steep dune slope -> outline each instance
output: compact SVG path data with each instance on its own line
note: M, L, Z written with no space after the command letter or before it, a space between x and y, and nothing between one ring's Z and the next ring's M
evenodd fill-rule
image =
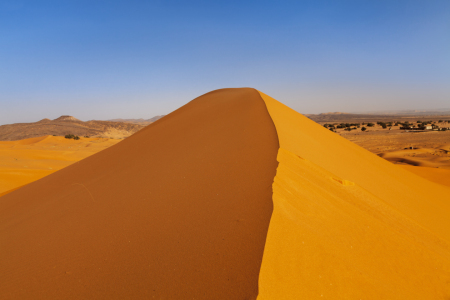
M277 165L276 158L278 141L273 123L257 91L252 89L227 89L212 92L198 98L118 144L0 198L0 265L0 299L255 299L258 292L258 277L267 230L272 211L272 184Z
M425 180L390 163L327 130L268 96L261 93L276 127L280 145L277 159L279 164L273 186L274 209L269 228L260 276L260 299L448 299L450 295L450 218L450 192L448 188Z

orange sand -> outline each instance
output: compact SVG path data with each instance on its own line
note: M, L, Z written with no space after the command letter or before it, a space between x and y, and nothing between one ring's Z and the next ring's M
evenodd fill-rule
M380 153L379 156L391 162L396 163L408 164L408 165L425 167L434 168L445 168L450 170L450 156L448 153L449 151L444 149L424 148L420 148L416 149L408 150L403 150ZM440 150L443 154L439 155L435 154Z
M333 133L268 96L250 89L225 89L205 94L118 145L0 198L0 258L1 298L16 299L83 298L236 299L289 299L450 299L450 193L447 170L395 165ZM37 160L33 170L49 172L47 159L57 165L77 161L87 149L99 145L49 137L2 144L1 164L24 173L33 160Z
M205 94L119 143L0 198L0 299L249 299L257 299L259 274L272 208L272 184L277 165L276 157L279 146L274 125L258 92L253 89L224 89Z
M269 227L259 279L259 300L275 299L450 299L450 197L449 188L426 180L383 159L331 132L268 96L260 92L276 127L280 145L277 159L279 164L273 186L274 209Z
M100 138L81 138L80 140L66 139L64 137L52 136L42 136L44 137L33 138L16 141L0 141L0 196L13 191L22 186L46 176L75 162L91 155L119 142L121 140Z
M402 168L422 177L430 181L444 185L450 187L450 170L448 169L435 168L425 167L419 167L408 165L400 165L398 166Z

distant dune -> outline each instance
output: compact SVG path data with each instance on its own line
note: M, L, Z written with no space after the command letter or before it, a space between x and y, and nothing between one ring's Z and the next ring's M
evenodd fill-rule
M54 120L44 119L40 121L32 123L19 123L0 126L0 141L12 141L45 136L50 135L63 136L70 134L81 136L115 138L122 138L127 137L138 131L144 127L144 125L120 122L100 121L95 120L84 122L77 119L71 116L62 116Z
M450 299L450 188L431 182L385 160L321 126L254 88L216 90L199 97L121 142L52 174L0 197L0 263L1 299L326 299Z
M378 154L379 156L391 162L398 163L402 163L414 166L428 167L435 168L445 168L450 169L450 148L447 144L447 147L437 148L439 149L431 148L421 148L404 150L387 152Z
M79 140L67 139L63 137L47 136L34 138L16 141L0 141L0 195L46 176L73 163L89 156L119 142L121 140L102 138L80 138Z
M445 169L430 167L417 167L410 165L401 165L398 167L400 167L411 172L416 174L424 178L433 182L437 183L450 187L450 169Z

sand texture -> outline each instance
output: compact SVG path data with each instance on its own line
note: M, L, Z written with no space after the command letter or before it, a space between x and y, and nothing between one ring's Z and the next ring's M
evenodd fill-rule
M399 167L409 171L430 181L441 184L445 186L450 187L450 171L449 169L437 168L423 167L419 167L408 165L400 165Z
M256 299L258 292L258 278L267 231L272 211L272 184L277 165L278 141L273 123L257 91L252 89L226 89L205 94L114 146L4 196L0 198L0 299Z
M446 187L427 181L388 162L320 126L266 95L261 93L276 127L280 145L277 159L279 164L273 186L274 209L267 238L261 270L259 299L448 299L450 295L450 218L450 190Z

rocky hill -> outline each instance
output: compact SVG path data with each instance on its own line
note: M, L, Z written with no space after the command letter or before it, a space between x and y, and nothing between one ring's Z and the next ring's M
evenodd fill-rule
M146 124L136 124L125 122L101 121L94 120L85 122L77 119L71 116L62 116L53 120L45 119L32 123L19 123L0 126L0 141L11 141L48 135L63 136L69 134L81 136L117 138L124 138L129 136L143 128Z

